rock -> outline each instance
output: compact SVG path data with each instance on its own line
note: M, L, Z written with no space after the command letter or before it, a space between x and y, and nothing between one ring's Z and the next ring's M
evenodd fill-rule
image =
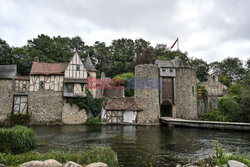
M68 161L65 165L64 163L64 167L82 167L82 166L74 162L70 161Z
M63 165L57 161L52 159L48 160L42 161L32 161L21 164L20 167L63 167Z
M4 164L0 164L0 167L5 167L5 165Z
M44 162L42 161L29 161L31 162L27 162L20 165L20 167L45 167Z
M57 161L52 159L48 159L50 160L46 160L42 163L44 163L46 167L63 167L63 165Z
M177 164L176 167L181 167L181 165L179 164Z
M246 167L248 166L240 162L233 160L229 160L228 163L228 167Z
M92 163L86 166L87 167L108 167L108 165L104 163L100 162L95 162L97 163Z

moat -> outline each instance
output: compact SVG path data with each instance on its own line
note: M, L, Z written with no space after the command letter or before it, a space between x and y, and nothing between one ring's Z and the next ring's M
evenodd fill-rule
M250 133L238 131L218 130L191 128L184 128L161 126L105 126L95 127L80 125L76 126L33 126L38 138L45 142L45 145L38 149L48 149L51 145L60 146L64 148L87 148L93 145L106 146L110 146L118 155L118 159L120 167L128 167L157 166L174 166L179 163L182 164L194 160L198 160L214 153L214 144L217 139L221 145L230 152L234 152L238 146L241 153L250 153Z

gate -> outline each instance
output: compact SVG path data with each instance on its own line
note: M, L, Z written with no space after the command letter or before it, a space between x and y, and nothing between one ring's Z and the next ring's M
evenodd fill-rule
M167 101L171 103L172 105L174 101L174 89L173 82L173 78L163 78L162 95L162 102L163 104Z

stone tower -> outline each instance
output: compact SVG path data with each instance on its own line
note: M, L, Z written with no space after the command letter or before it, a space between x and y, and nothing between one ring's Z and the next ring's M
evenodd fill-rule
M158 86L159 88L158 67L155 65L149 64L146 64L142 65L137 65L135 68L135 100L138 106L144 110L140 112L138 112L137 122L138 124L149 125L154 125L159 123L160 112L159 97L159 91Z

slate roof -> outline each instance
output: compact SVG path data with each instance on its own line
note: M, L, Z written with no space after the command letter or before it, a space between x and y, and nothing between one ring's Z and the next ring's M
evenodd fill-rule
M69 63L47 63L33 62L33 63L30 74L33 75L60 75L64 74L64 70L67 68L68 64Z
M124 87L121 88L123 89L114 89L116 88L110 89L104 89L103 96L109 98L123 98L124 96Z
M118 98L114 99L109 99L107 100L107 104L105 109L107 110L114 111L142 111L142 109L138 107L138 106L133 98Z
M157 60L156 60L155 64L157 64L159 68L164 67L170 67L174 68L175 67L171 61Z
M0 65L0 78L3 79L11 79L15 78L17 69L17 66L15 65Z
M94 66L89 56L89 54L86 59L84 61L84 66L87 71L94 71L92 72L97 71Z

